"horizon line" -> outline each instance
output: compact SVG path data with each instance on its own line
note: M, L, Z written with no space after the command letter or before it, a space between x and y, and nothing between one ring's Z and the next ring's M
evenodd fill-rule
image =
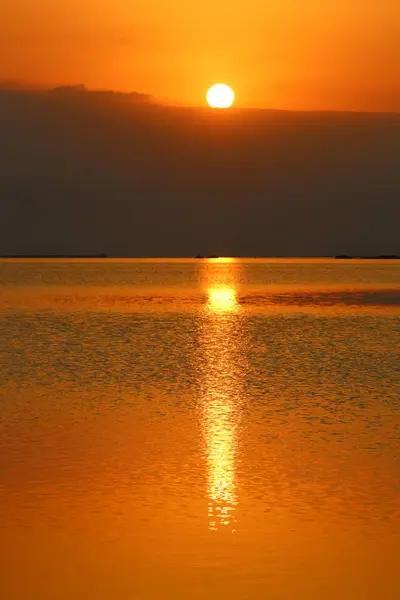
M274 107L241 105L236 103L231 107L222 109L210 107L206 104L182 104L158 98L148 93L135 90L127 91L109 88L90 88L84 84L62 84L58 85L27 83L22 83L17 80L0 80L0 92L35 94L43 94L50 93L60 97L82 96L94 94L110 94L133 99L132 104L153 107L160 107L168 109L199 110L217 114L231 114L235 112L250 111L285 113L306 113L343 114L400 115L400 105L398 109L385 110L338 108L278 108Z

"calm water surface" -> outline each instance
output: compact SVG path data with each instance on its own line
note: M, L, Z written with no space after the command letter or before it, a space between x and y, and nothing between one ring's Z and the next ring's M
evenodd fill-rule
M0 523L1 597L5 600L126 600L235 599L307 600L312 599L400 599L400 265L399 261L221 260L0 261Z

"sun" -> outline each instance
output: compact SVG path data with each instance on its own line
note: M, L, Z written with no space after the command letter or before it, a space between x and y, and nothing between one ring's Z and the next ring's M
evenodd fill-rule
M233 90L227 85L222 83L218 83L209 88L207 95L207 101L209 105L213 108L229 108L233 104L235 97Z

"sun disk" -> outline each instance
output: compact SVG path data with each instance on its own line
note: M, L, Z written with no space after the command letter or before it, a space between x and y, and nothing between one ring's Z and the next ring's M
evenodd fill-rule
M227 85L222 83L214 85L210 87L207 93L207 101L209 105L213 108L229 108L233 104L235 97L233 90Z

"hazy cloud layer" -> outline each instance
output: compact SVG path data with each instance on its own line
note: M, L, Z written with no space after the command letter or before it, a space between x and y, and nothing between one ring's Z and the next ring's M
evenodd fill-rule
M89 91L81 85L46 92L0 91L0 253L68 253L105 252L111 255L191 255L202 253L257 255L330 255L339 253L370 254L399 252L398 225L400 221L400 116L395 114L301 113L249 110L221 112L202 109L174 108L157 105L147 95Z

